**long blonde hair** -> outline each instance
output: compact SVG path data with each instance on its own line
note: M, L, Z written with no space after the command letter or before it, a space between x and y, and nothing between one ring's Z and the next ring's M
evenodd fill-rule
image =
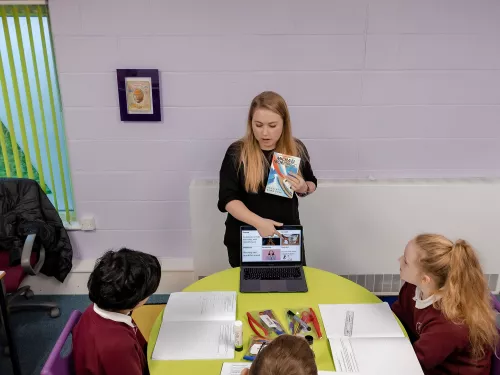
M498 333L495 322L495 314L492 306L491 295L478 258L474 250L469 243L463 240L459 240L454 243L444 236L433 234L423 234L415 237L415 242L419 249L419 260L422 271L434 280L439 288L436 294L442 297L435 302L434 307L440 310L447 319L457 324L463 324L468 327L472 356L477 359L483 357L487 348L494 350L498 339Z
M253 99L250 106L248 115L246 135L240 141L240 153L239 164L244 168L245 178L245 191L256 193L260 188L264 186L265 171L269 164L268 160L264 156L258 142L253 133L252 124L253 115L257 109L267 109L281 116L283 123L283 129L282 134L276 145L275 152L293 156L306 157L305 151L303 145L293 138L291 126L290 116L286 102L279 94L271 91L267 91L261 93Z

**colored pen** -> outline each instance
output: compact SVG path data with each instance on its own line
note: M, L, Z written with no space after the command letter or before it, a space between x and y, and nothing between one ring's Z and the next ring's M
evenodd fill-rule
M322 334L320 328L318 320L314 311L311 307L310 309L310 312L312 316L313 320L313 324L317 333L319 339L323 338L322 337Z
M252 361L256 358L253 356L249 356L246 355L242 358L245 360Z
M309 331L312 329L304 322L291 311L289 310L287 313L289 317L294 319L304 330Z

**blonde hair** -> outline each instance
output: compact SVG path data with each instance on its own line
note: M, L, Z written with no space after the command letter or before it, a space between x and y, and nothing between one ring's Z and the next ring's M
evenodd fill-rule
M424 234L417 236L414 240L419 249L419 262L423 272L431 277L436 282L438 289L437 295L441 297L434 303L434 307L440 310L447 319L457 324L463 324L468 327L472 356L477 359L484 357L487 348L494 350L498 339L498 333L495 322L495 314L492 307L491 295L478 258L474 250L469 243L464 240L459 240L454 243L444 236L433 234Z
M268 161L264 156L258 142L254 135L252 127L252 121L254 114L257 109L267 109L281 116L283 123L283 129L282 134L276 145L275 152L293 156L306 157L305 151L303 145L293 138L291 126L290 116L286 102L279 94L271 91L267 91L261 93L252 100L248 115L246 135L240 141L240 150L239 165L244 168L245 178L245 190L248 192L257 193L259 189L264 186L265 169L270 165Z
M297 336L283 335L275 339L258 354L249 371L250 375L318 375L318 370L315 361L314 353L305 339Z

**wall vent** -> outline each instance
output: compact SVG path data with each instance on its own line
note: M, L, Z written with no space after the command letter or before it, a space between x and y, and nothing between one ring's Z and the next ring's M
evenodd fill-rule
M397 295L403 283L400 278L400 274L355 274L353 275L340 275L340 276L350 280L364 287L374 294L384 296ZM492 292L496 292L499 278L499 274L485 274L488 282L489 288Z

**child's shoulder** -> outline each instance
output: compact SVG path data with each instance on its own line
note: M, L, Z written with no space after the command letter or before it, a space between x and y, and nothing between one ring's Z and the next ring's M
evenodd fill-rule
M415 297L416 290L416 286L407 282L404 282L400 290L399 294L399 298L408 298L413 299L414 295Z
M469 341L469 329L465 324L454 322L448 319L440 309L430 306L428 310L429 312L427 322L424 327L424 330L436 332L440 332L444 334L451 340L455 340L457 346L464 346L468 345Z

